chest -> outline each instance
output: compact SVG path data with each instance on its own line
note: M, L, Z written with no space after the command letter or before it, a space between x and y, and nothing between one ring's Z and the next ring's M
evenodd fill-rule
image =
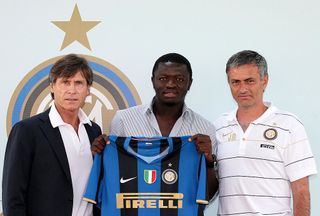
M260 124L250 125L244 133L241 128L238 124L234 124L223 128L216 132L218 142L217 151L218 160L223 158L238 157L261 158L268 160L282 161L284 151L290 141L290 132L283 128L271 126L272 125Z

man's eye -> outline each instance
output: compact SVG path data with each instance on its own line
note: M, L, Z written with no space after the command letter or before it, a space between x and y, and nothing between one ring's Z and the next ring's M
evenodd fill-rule
M182 78L177 78L177 81L180 82L184 82L184 79Z
M161 81L165 81L166 79L166 77L160 77L159 80Z
M251 79L246 82L249 84L254 84L255 82L255 80Z

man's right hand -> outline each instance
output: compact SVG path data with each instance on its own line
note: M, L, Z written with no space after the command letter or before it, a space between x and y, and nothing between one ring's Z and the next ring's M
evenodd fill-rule
M105 134L101 134L103 135L98 136L93 142L91 146L91 149L92 155L95 155L95 153L101 153L104 149L106 144L110 144L110 142L108 136Z

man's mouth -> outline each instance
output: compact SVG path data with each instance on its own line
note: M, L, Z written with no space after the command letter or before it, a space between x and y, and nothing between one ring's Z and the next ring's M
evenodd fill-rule
M78 101L78 99L72 98L68 98L64 100L67 100L65 101L73 102Z
M162 94L166 97L176 97L178 95L177 92L164 92L164 94Z

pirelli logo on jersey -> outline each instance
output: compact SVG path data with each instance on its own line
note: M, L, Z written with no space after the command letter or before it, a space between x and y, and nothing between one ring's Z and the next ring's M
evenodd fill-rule
M118 209L129 208L159 208L178 209L183 207L183 194L181 193L117 193L116 196L116 204Z

